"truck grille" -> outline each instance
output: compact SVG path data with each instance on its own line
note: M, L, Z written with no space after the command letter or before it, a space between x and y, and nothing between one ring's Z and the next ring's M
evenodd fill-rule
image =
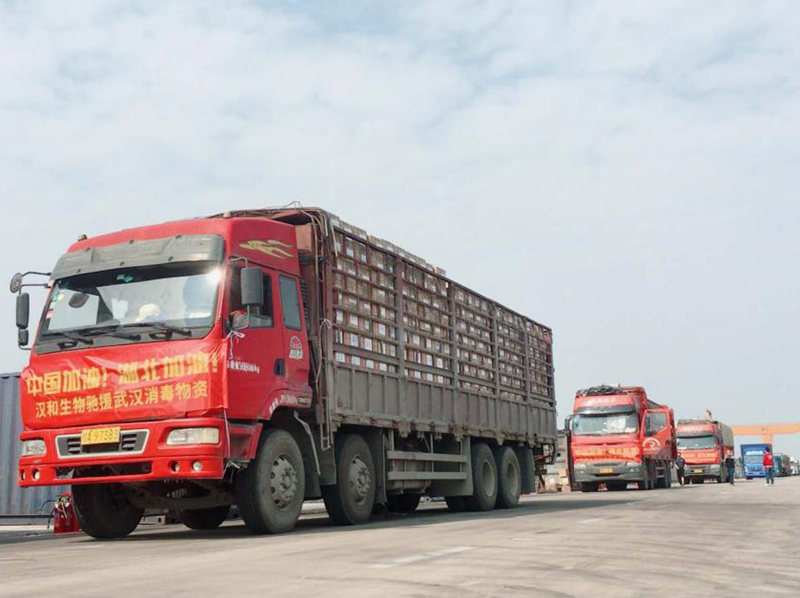
M56 438L56 444L59 457L63 458L96 455L124 455L141 454L144 450L148 434L148 430L126 430L121 432L119 443L81 446L80 439L80 434L60 436Z

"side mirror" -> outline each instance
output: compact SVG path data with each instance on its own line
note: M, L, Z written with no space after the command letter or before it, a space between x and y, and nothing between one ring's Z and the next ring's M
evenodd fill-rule
M14 274L10 282L9 287L11 293L15 294L19 292L23 285L23 274L19 273Z
M18 347L22 348L27 346L29 341L29 331L26 329L18 329Z
M27 329L29 324L30 304L30 298L28 293L22 293L16 296L16 325L19 330Z
M570 432L571 432L572 428L572 417L570 416L564 419L564 430Z
M262 270L257 267L247 267L242 269L241 274L241 297L243 305L249 307L260 306L264 304L264 283Z

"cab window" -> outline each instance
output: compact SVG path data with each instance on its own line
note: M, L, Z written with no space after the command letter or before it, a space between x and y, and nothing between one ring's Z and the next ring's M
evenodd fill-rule
M299 296L295 279L285 276L279 276L279 280L281 305L283 316L283 323L287 329L296 330L301 330L301 322Z
M652 412L647 414L645 431L647 435L653 435L664 429L668 424L667 414L662 412Z
M229 289L229 297L228 308L230 321L233 328L270 328L274 326L271 278L269 274L263 273L264 287L264 301L263 306L250 307L249 325L247 315L247 308L242 305L241 292L241 267L233 267L231 271L231 281Z

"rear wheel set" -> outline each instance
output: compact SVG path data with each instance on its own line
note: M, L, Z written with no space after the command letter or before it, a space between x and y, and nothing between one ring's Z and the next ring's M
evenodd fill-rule
M372 514L376 492L376 477L374 464L371 452L364 438L357 434L348 434L337 439L334 447L337 470L337 484L321 487L325 507L332 521L338 525L354 525L367 522Z
M522 486L522 473L519 460L513 448L509 446L498 446L491 448L485 443L474 443L471 448L471 465L473 484L473 493L468 496L456 496L444 497L450 511L456 512L473 511L489 511L495 508L507 509L516 507L519 502Z

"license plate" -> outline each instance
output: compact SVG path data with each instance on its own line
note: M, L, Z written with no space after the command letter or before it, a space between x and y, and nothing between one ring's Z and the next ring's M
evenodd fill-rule
M109 427L107 428L102 428L86 429L82 430L80 444L85 445L105 444L118 443L120 438L120 427Z
M613 469L611 468L601 468L599 471L600 474L609 474L613 473Z
M701 469L696 469L695 468L694 473L703 473L703 470Z

